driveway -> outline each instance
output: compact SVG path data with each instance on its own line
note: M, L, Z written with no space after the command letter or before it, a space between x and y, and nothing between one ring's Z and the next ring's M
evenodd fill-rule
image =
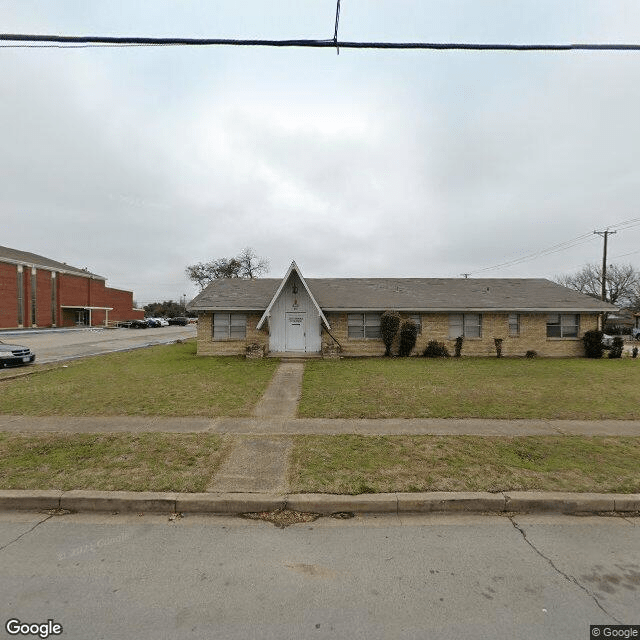
M44 364L95 355L138 348L158 344L167 344L181 339L194 338L196 334L196 324L186 326L173 326L160 328L134 329L77 328L61 329L4 331L0 332L0 340L10 343L15 343L27 346L36 353L36 363Z

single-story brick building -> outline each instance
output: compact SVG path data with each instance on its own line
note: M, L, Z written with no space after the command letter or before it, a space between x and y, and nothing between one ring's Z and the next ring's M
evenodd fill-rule
M92 273L85 269L78 268L32 253L0 246L0 329L15 328L75 326L103 326L119 320L144 318L144 311L133 308L133 292L106 287L106 278Z
M242 354L252 345L260 345L265 352L326 353L336 349L348 356L383 355L385 350L380 334L380 316L386 310L394 310L417 323L419 331L415 352L420 354L430 340L444 342L452 353L457 336L464 336L463 355L489 356L496 355L494 338L501 338L503 356L521 356L531 349L541 356L583 356L584 351L581 339L585 331L597 328L600 313L616 310L613 306L544 279L342 278L304 278L294 261L283 279L220 279L214 281L188 304L188 309L198 313L198 355L225 355Z

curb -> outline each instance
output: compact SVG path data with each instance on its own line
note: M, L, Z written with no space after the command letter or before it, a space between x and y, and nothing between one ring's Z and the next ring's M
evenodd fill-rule
M604 513L630 514L640 512L640 494L610 494L543 492L507 492L503 493L465 492L397 493L351 495L314 494L206 493L179 493L75 490L69 491L47 490L1 490L0 495L0 510L66 510L72 512L106 512L234 514L287 509L296 511L317 513L325 515L342 512L367 513L482 513L486 514L519 513L591 514Z

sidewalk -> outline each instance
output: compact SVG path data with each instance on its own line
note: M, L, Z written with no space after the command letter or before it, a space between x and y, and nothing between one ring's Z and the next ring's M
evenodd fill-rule
M29 433L42 432L98 433L119 432L157 432L180 433L206 432L222 434L268 436L289 435L332 435L347 434L370 435L468 435L491 436L564 435L604 436L640 436L640 420L556 420L452 419L346 419L263 417L238 418L99 416L86 417L58 416L20 416L0 415L0 431Z

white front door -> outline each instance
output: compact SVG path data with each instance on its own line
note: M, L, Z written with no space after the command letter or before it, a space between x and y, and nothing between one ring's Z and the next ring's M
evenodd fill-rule
M305 351L305 313L289 312L286 315L286 326L285 345L286 351Z

